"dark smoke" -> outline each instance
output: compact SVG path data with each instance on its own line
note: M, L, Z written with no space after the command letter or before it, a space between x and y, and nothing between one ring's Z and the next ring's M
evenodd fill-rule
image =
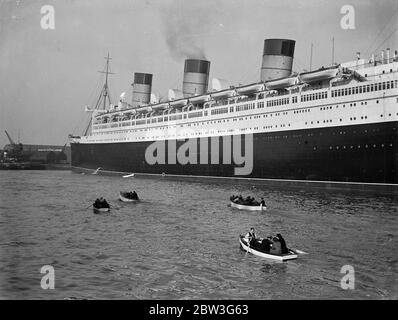
M211 21L212 10L215 8L210 8L197 1L175 0L169 5L165 6L161 13L162 19L164 26L165 37L170 53L174 59L179 60L188 58L197 59L206 59L206 56L204 48L204 38L209 32L213 24Z

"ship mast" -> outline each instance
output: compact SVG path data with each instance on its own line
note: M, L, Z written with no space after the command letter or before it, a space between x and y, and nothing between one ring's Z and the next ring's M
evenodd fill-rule
M106 111L106 101L108 100L109 106L111 103L110 95L109 93L108 80L108 76L115 73L113 73L109 71L109 63L111 59L109 53L109 51L106 58L105 56L106 62L106 67L105 71L99 71L97 72L105 74L105 82L103 86L94 109L96 110L100 109L101 101L102 98L103 100L102 109ZM83 134L85 136L86 136L88 132L92 122L92 116Z
M100 71L98 72L103 73L107 76L105 76L105 81L101 94L100 99L103 95L103 110L107 109L106 108L106 103L107 99L110 105L111 103L108 85L108 78L109 74L115 74L109 71L109 62L111 59L108 51L107 57L105 57L106 61L106 71ZM96 109L99 107L97 103Z

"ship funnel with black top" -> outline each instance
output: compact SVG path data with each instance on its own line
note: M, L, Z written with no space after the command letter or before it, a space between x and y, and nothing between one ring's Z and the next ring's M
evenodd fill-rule
M210 61L204 60L190 59L186 59L184 68L183 89L183 93L185 97L193 96L197 95L201 95L207 92L208 88L208 83L210 67Z
M133 86L132 105L133 107L137 107L140 105L144 105L150 103L151 94L152 80L152 74L142 73L134 73L134 83L131 85Z
M293 59L295 46L295 41L286 39L264 39L264 46L262 62L261 73L261 81L268 81L281 78L290 76L292 72Z

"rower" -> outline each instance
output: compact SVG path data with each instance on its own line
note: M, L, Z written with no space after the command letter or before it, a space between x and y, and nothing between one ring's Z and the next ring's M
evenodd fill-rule
M100 209L101 208L108 208L110 207L107 201L102 196L99 200Z
M248 239L248 243L249 245L253 245L255 243L256 237L255 231L253 227L251 227L249 232L246 236Z
M266 206L264 198L261 198L260 204L264 207Z
M97 198L94 203L93 205L95 208L99 208L100 206L100 200Z

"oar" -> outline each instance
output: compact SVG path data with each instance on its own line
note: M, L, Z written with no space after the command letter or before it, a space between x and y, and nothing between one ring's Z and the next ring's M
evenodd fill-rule
M246 256L249 251L250 245L250 241L248 237L248 240L247 245L248 243L247 248L245 255L245 258Z
M89 209L88 208L93 206L93 204L91 204L84 209L85 210Z

